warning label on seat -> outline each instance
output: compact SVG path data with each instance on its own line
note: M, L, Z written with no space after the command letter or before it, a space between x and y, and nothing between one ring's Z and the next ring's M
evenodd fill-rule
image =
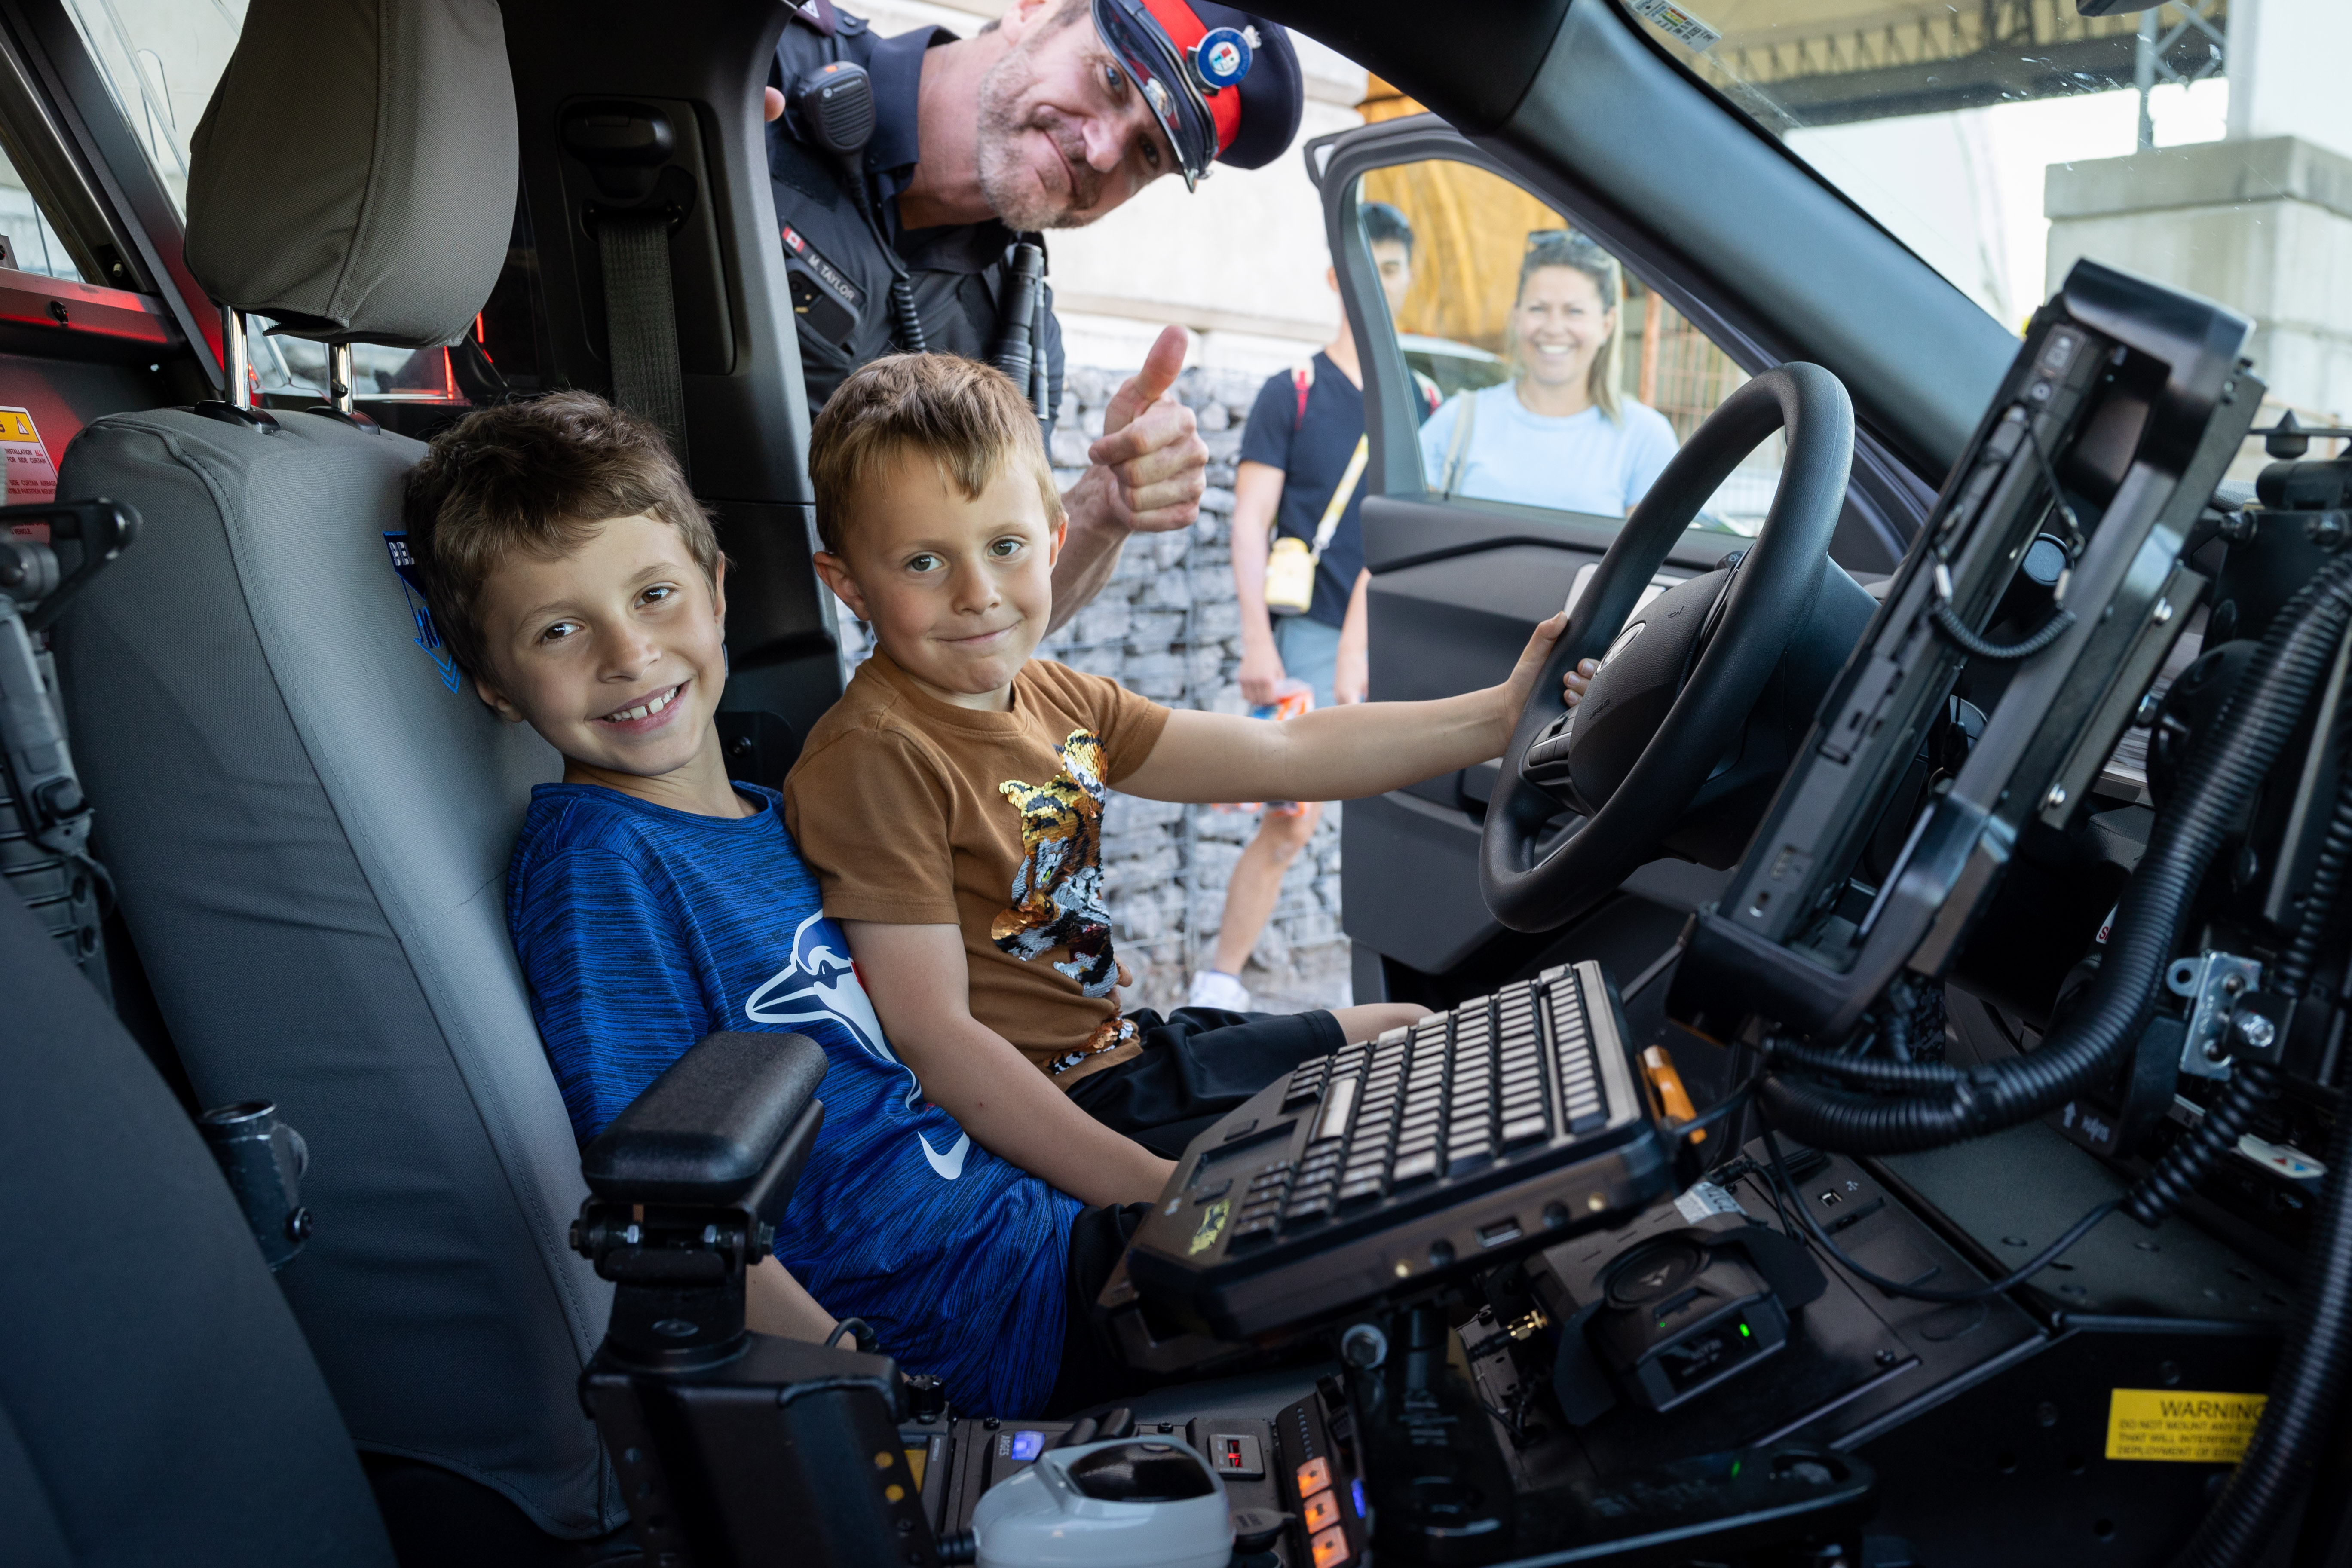
M2105 1455L2110 1459L2234 1464L2242 1459L2266 1402L2264 1394L2113 1389Z
M50 456L33 422L29 409L0 405L0 461L5 461L5 505L46 504L55 500L58 476ZM37 524L45 536L47 524Z

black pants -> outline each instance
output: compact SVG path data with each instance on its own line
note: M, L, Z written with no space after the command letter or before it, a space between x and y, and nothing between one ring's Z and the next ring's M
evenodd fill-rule
M1122 1205L1096 1205L1081 1210L1073 1219L1066 1270L1066 1327L1060 1367L1043 1415L1058 1417L1146 1390L1163 1381L1126 1365L1111 1334L1095 1309L1097 1300L1151 1205L1139 1203Z
M1328 1010L1286 1015L1249 1014L1188 1006L1163 1018L1146 1009L1129 1015L1143 1034L1139 1055L1083 1078L1068 1089L1069 1098L1096 1119L1165 1158L1178 1158L1195 1136L1303 1061L1339 1051L1344 1044L1341 1028Z

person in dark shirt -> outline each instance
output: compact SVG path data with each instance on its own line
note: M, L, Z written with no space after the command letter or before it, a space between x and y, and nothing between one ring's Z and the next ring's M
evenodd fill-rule
M1244 698L1255 706L1272 706L1293 680L1306 684L1317 707L1363 701L1366 696L1366 585L1360 512L1368 453L1359 351L1343 310L1336 337L1307 363L1270 377L1261 389L1244 430L1235 486L1231 556L1241 612L1244 650L1239 677ZM1194 973L1189 1000L1192 1005L1246 1011L1251 998L1240 977L1278 897L1281 880L1320 820L1316 803L1269 803L1229 882L1213 967ZM1390 310L1398 310L1411 284L1414 233L1402 213L1387 203L1365 203L1360 216ZM1270 552L1303 552L1313 558L1312 598L1303 606L1268 606ZM1336 271L1326 275L1336 292Z
M807 0L790 12L768 87L770 171L809 405L813 415L856 367L891 352L948 352L993 363L1011 283L1008 260L1019 242L1045 247L1045 231L1089 225L1170 172L1192 188L1217 163L1255 170L1285 153L1301 123L1304 79L1284 28L1213 0L1016 0L969 39L929 26L883 38L828 0ZM1208 458L1192 412L1169 395L1188 342L1182 328L1169 326L1110 404L1084 475L1064 498L1070 532L1055 574L1054 624L1061 625L1108 581L1129 533L1178 530L1196 521ZM873 131L847 159L827 151L809 98L787 109L799 88L837 79L844 70L864 71L872 87ZM1032 339L1048 427L1062 397L1064 348L1046 287Z

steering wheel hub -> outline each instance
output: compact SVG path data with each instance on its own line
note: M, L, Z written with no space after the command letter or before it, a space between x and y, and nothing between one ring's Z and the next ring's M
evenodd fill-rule
M1528 932L1555 929L1591 909L1659 850L1741 733L1773 671L1811 613L1829 563L1828 550L1843 502L1853 448L1853 408L1842 384L1822 366L1792 363L1759 374L1725 401L1674 457L1611 545L1535 686L1507 752L1483 829L1481 889L1499 922ZM1709 496L1776 429L1787 433L1787 459L1764 528L1737 564L1688 580L1643 605L1640 595ZM1562 672L1596 655L1604 662L1572 714L1561 697ZM1565 802L1591 818L1538 861L1534 851Z

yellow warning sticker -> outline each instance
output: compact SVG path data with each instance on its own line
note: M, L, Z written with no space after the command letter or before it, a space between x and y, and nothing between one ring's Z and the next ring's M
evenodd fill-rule
M2116 1388L2113 1389L2105 1455L2110 1459L2234 1464L2242 1459L2266 1402L2266 1394Z
M4 466L6 505L46 504L54 500L58 477L52 459L35 426L29 409L0 405L0 466Z

